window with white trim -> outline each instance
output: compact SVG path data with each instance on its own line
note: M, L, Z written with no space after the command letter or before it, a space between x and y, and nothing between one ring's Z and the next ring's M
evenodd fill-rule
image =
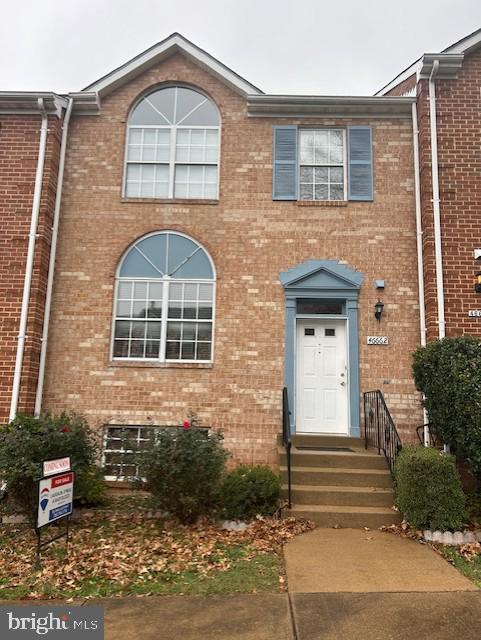
M150 449L155 440L155 428L146 426L107 426L104 433L103 454L103 461L104 476L106 480L129 480L139 477L138 462L138 458L139 454L146 450Z
M345 155L345 131L341 129L299 129L299 200L346 200L345 169L346 160Z
M151 198L179 198L218 199L218 175L220 120L217 108L211 100L199 92L185 87L166 87L155 91L144 97L132 110L128 121L124 195L128 197Z
M136 242L126 253L122 259L118 271L116 289L112 357L121 360L148 360L164 362L212 362L215 274L212 261L205 249L192 239L180 233L168 231L150 234Z

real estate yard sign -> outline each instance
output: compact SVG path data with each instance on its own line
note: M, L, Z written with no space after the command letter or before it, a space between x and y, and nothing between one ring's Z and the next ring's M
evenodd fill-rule
M38 497L37 522L35 530L37 538L36 559L36 566L40 568L40 560L41 548L65 536L68 553L69 531L69 518L73 510L73 495L74 473L70 471L70 457L43 462L44 477L39 480ZM42 528L66 517L66 527L65 531L42 543L41 536ZM55 471L64 471L56 474Z
M37 528L40 528L72 513L73 497L73 489L74 475L72 472L68 472L44 478L39 481L38 515L37 520Z

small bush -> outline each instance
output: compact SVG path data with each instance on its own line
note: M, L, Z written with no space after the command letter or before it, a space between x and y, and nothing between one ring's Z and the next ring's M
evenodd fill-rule
M278 510L280 495L280 481L278 476L269 468L265 466L258 466L241 465L225 476L222 488L222 512L225 518L232 520L245 520L253 518L257 515L273 515Z
M70 456L72 469L76 475L74 487L76 500L90 504L102 502L104 498L104 485L100 486L95 465L97 450L94 438L89 426L83 417L64 413L57 417L47 415L37 418L18 415L14 421L0 428L0 475L7 483L8 499L19 508L34 522L36 518L38 491L37 481L42 477L42 461Z
M395 486L397 505L407 521L415 528L425 528L442 531L459 529L463 524L466 518L466 501L462 489L460 479L455 466L454 458L433 448L417 447L404 447L398 457L395 467Z
M84 507L89 507L102 506L107 504L106 487L104 480L104 473L102 469L96 466L90 466L77 472L75 476L74 489L74 501Z
M150 450L141 455L139 462L140 473L146 480L146 488L152 493L154 501L159 508L168 512L183 523L191 523L201 516L210 514L218 507L222 477L228 455L222 445L223 438L221 434L197 428L162 430L157 436L155 443Z

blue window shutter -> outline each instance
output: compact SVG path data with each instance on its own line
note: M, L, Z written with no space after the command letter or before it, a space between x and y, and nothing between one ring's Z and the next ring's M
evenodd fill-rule
M348 128L348 154L349 174L348 199L356 201L373 201L373 172L372 149L372 129L368 126L353 126Z
M273 200L297 200L297 126L292 125L290 126L273 126L274 137L273 156Z

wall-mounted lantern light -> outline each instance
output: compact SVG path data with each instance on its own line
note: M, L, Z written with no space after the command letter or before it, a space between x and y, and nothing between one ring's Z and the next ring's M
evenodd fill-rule
M480 271L475 274L475 291L478 295L479 294L481 293L481 271Z
M380 322L384 307L383 303L379 298L375 305L375 318Z

